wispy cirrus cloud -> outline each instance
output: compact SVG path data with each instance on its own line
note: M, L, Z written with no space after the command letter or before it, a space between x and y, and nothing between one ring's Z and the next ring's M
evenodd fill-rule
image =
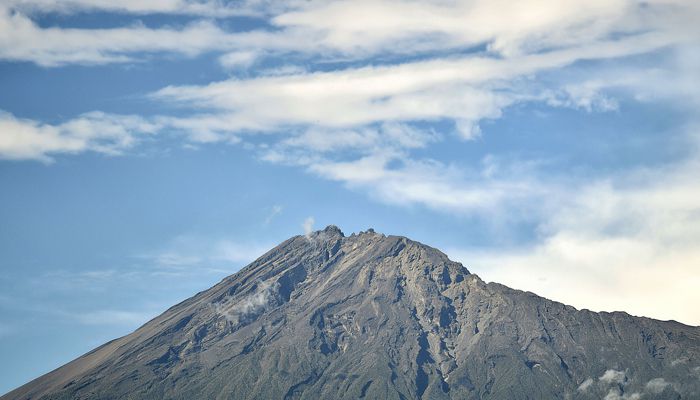
M91 112L59 124L53 125L33 120L18 118L6 112L0 111L0 158L9 159L31 159L46 162L52 161L51 155L60 154L74 154L90 151L111 155L116 155L136 145L140 137L146 136L157 132L161 129L158 124L138 116L111 115L100 112Z
M1 119L7 130L0 153L4 158L48 160L51 153L77 153L83 151L117 152L131 146L141 133L166 130L179 132L190 141L201 143L240 143L242 136L253 133L281 133L294 136L279 141L272 135L273 152L267 153L266 159L308 158L335 148L359 148L366 153L377 146L376 132L390 132L371 125L393 123L404 128L394 139L406 149L417 134L405 124L446 120L453 122L453 133L461 139L474 139L481 134L480 121L499 118L507 107L521 102L540 101L550 105L605 110L615 109L615 100L600 93L615 83L609 79L562 81L556 87L544 86L533 77L544 72L563 69L579 61L617 59L690 43L696 32L687 16L697 14L697 7L685 2L653 2L643 7L631 1L602 2L577 8L577 1L531 14L528 10L542 9L536 0L517 11L488 2L424 3L403 1L375 2L286 3L286 7L274 8L270 23L282 30L255 29L238 33L225 32L212 21L193 22L181 28L135 26L107 29L41 28L19 9L75 12L92 9L115 10L105 3L79 0L63 3L48 1L10 2L0 8L0 38L0 59L33 60L43 65L126 61L139 52L174 52L191 56L210 51L224 51L221 61L225 66L250 65L260 52L294 52L307 56L320 53L332 57L336 54L362 59L378 52L386 53L388 43L416 38L430 42L431 48L488 44L489 51L449 57L434 52L423 60L313 72L295 70L281 75L261 75L243 79L238 78L197 86L168 86L151 95L154 100L186 109L186 116L170 117L161 116L135 117L92 113L55 126L3 115ZM157 4L125 3L119 6L129 13L168 12L179 9L247 6L172 0ZM381 16L382 24L370 17L360 36L346 15ZM76 123L95 125L87 132L73 132ZM647 80L620 82L618 77L616 85L643 85ZM420 45L397 46L408 52L420 52ZM643 76L639 71L627 71L624 77ZM418 17L427 15L428 23L416 24ZM382 11L392 8L388 23ZM692 72L681 75L692 81Z
M272 247L223 237L216 238L193 235L180 235L159 248L145 254L137 254L119 263L119 267L98 266L94 269L71 269L49 268L44 272L27 280L21 280L14 283L14 289L22 295L0 296L0 309L8 311L26 313L40 318L26 322L21 328L0 321L0 337L21 334L39 321L43 324L66 323L95 327L119 327L127 329L134 329L160 313L175 302L181 300L182 293L191 293L205 289L224 277L231 274L263 254Z
M503 210L505 206L510 205L509 214L513 216L519 203L535 199L545 200L547 196L555 197L555 192L526 173L500 177L486 176L483 169L470 170L435 160L412 160L400 154L374 154L356 160L348 161L321 161L308 165L309 171L323 178L343 183L352 189L363 190L372 197L387 204L407 206L418 205L438 211L465 215L474 214L494 216Z
M306 5L273 18L273 22L282 26L323 33L320 43L323 47L336 50L344 54L381 52L385 53L427 51L438 49L452 49L486 44L489 50L505 55L530 53L549 48L558 48L597 40L606 37L612 32L635 32L642 22L655 16L650 12L660 3L648 3L651 9L643 8L638 2L622 0L585 2L574 0L555 3L538 0L520 2L516 5L506 1L466 1L446 2L432 1L426 2L389 0L385 1L340 1Z
M271 207L269 212L264 221L263 220L263 225L268 225L279 215L283 212L284 208L282 205L280 205L276 204Z
M256 15L260 13L266 8L273 5L263 0L239 0L226 2L210 0L162 0L154 1L126 0L117 2L106 0L6 0L4 5L29 13L45 13L54 12L66 14L100 11L105 12L130 13L139 15L150 14L169 14L201 16L219 18L241 15Z
M213 23L205 21L194 22L180 29L168 28L149 28L138 24L121 28L87 29L52 27L41 27L25 15L0 6L0 59L15 61L29 61L45 67L54 67L71 64L95 65L113 63L137 62L137 55L145 53L175 53L190 57L209 51L226 47L226 34Z
M432 57L439 51L461 51L481 46L494 55L510 57L598 42L613 36L632 36L652 33L665 36L674 41L687 40L689 33L697 35L694 22L700 10L690 1L655 1L642 3L631 0L598 1L566 0L553 5L539 0L520 1L517 6L501 1L479 1L435 2L395 1L276 2L256 1L230 2L171 0L155 2L110 2L87 0L56 1L52 0L8 1L0 10L0 59L28 61L47 66L74 64L98 64L133 61L142 53L174 53L191 56L211 51L227 53L222 59L224 65L244 65L258 54L293 54L331 60L336 59L362 60L375 56L422 54ZM167 13L218 18L240 14L257 15L268 26L233 33L208 20L198 19L181 28L162 27L156 28L134 25L108 29L41 27L31 19L33 12L76 12L103 11L139 14Z
M274 246L255 243L248 243L228 238L214 238L196 235L179 235L161 248L139 257L153 262L155 267L160 268L163 273L178 273L182 272L189 273L204 268L220 272L225 271L233 272L244 265L253 261Z
M278 76L265 76L248 79L232 79L200 86L168 86L151 95L154 99L193 109L215 110L197 121L203 129L211 125L211 130L248 131L272 130L298 125L337 127L359 126L386 121L404 122L449 119L460 122L469 127L483 118L499 118L504 108L518 101L541 100L543 95L536 87L518 85L518 80L544 71L567 66L579 60L604 59L627 56L652 51L671 44L665 36L650 35L616 40L611 40L574 48L509 58L496 58L479 55L438 59L384 66L355 68L328 72L315 72ZM472 129L458 129L459 133L466 138L474 137Z

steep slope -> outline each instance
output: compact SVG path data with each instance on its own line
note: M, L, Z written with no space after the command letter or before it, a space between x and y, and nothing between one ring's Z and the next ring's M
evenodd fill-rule
M700 397L700 328L636 317L621 313L597 313L581 310L497 284L486 283L437 250L402 237L387 236L369 231L345 238L338 228L332 226L309 235L291 238L215 286L175 306L131 334L108 343L62 367L5 395L0 399L257 399L379 398L396 399L523 399L568 398L574 399L695 398Z

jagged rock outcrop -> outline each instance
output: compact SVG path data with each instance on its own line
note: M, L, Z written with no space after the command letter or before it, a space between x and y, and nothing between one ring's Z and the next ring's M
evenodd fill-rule
M387 236L370 231L346 237L332 225L324 230L291 238L215 286L175 306L131 334L108 343L62 367L3 396L1 400L16 399L468 399L571 399L700 398L700 328L636 317L623 313L599 313L581 310L494 283L487 283L437 250L403 237Z

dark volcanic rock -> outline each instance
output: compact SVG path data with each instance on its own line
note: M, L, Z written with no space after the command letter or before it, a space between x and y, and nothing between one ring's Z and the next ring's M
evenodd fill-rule
M291 238L221 283L177 305L129 335L106 344L64 366L9 393L1 399L353 399L554 399L700 398L700 328L617 313L596 313L575 308L479 279L439 251L406 238L367 232L345 238L339 229L332 226L309 235Z

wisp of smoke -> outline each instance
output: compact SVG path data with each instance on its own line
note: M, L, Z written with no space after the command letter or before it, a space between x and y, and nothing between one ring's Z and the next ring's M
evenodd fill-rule
M304 231L305 236L308 238L313 231L313 228L315 221L314 217L310 216L310 217L306 218L302 224L302 227Z
M249 315L257 313L263 310L268 306L273 295L278 290L279 282L272 284L266 282L260 282L255 293L244 298L237 302L225 303L227 302L218 303L214 306L217 313L223 316L229 321L236 324L243 318Z

